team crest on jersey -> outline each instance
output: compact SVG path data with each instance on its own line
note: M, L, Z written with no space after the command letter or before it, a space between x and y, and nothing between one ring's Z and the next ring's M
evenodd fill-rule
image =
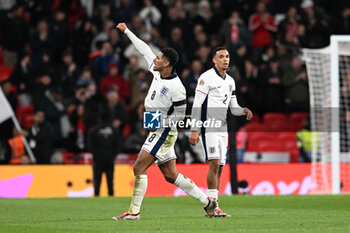
M170 88L168 88L164 86L163 86L160 92L161 95L166 95L168 93L169 89Z
M199 83L200 86L203 86L205 83L204 79L203 81L202 79Z
M209 147L209 151L211 154L215 153L215 147Z
M229 92L232 92L233 88L233 86L231 85L229 85Z

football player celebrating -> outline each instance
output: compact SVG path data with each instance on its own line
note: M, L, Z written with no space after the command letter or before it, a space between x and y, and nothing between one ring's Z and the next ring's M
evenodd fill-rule
M154 163L156 163L167 181L177 186L186 193L194 198L199 200L204 206L205 211L208 216L212 217L215 213L216 201L214 198L209 198L190 179L177 172L176 167L176 157L174 149L174 145L177 138L177 131L175 126L170 127L163 127L152 132L148 136L140 151L133 168L135 177L132 201L128 210L118 217L113 217L114 220L135 220L140 219L140 210L143 198L147 188L147 179L146 170ZM178 60L178 54L173 48L163 48L156 56L152 51L148 45L137 37L126 27L125 23L119 23L116 27L126 35L131 41L135 47L143 56L146 60L149 66L149 71L153 74L153 79L149 90L145 99L145 107L146 111L154 111L164 117L169 119L173 117L173 121L180 120L184 117L186 106L186 91L175 71L174 66Z
M235 82L233 78L225 72L228 68L230 59L228 51L222 47L213 49L213 59L214 67L206 71L199 77L192 109L192 120L199 121L219 121L220 128L216 128L212 127L206 128L202 126L202 128L192 127L189 141L191 145L197 145L200 139L204 150L205 159L209 164L209 170L207 176L208 196L218 200L218 193L220 182L220 178L223 166L225 166L228 141L226 115L229 107L232 114L237 116L246 115L246 120L251 120L253 116L251 111L247 108L240 107L237 101L235 93ZM217 206L215 210L215 217L230 217ZM201 134L201 139L198 135Z

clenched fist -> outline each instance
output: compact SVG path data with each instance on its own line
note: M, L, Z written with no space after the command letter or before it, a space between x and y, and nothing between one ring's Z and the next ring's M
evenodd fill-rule
M127 29L125 28L127 28L125 23L120 23L115 27L118 29L123 32Z

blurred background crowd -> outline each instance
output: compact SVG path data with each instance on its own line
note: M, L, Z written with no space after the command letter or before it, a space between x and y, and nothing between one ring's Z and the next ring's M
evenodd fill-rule
M17 163L11 155L16 148L18 134L25 135L39 163L51 163L55 150L77 154L87 151L88 130L102 119L109 121L118 132L121 140L118 152L137 154L148 132L142 128L143 101L151 81L148 75L146 62L127 38L114 28L118 22L125 22L132 31L149 45L155 53L167 46L174 48L179 54L180 59L176 69L186 88L189 114L199 74L212 67L210 52L214 47L225 46L230 53L231 61L229 72L235 79L239 105L248 107L258 116L271 112L309 112L309 96L306 70L300 55L300 48L320 48L329 45L329 35L334 34L350 34L350 2L346 0L206 0L199 1L182 0L0 0L0 73L1 87L18 118L24 130L20 132L16 131L10 119L0 125L0 163ZM180 137L179 142L182 149L189 146Z

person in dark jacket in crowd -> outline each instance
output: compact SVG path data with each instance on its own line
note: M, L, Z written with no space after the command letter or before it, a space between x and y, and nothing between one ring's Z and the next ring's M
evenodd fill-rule
M112 126L111 122L109 120L109 116L108 112L103 112L100 116L100 122L96 125L91 128L88 134L88 144L87 142L88 149L93 155L93 179L95 196L99 196L102 173L104 172L106 173L108 188L108 195L113 197L114 193L113 187L114 169L114 160L116 156L120 149L120 134L118 129Z
M50 126L45 122L45 115L43 111L37 110L33 117L33 126L28 129L21 132L23 135L27 137L29 145L31 148L38 164L50 164L50 160L53 153L54 147L52 141L52 130Z

